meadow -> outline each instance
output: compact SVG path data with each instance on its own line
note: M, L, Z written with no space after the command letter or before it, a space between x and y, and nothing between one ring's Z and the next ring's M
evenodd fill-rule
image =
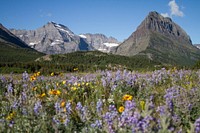
M109 71L111 70L97 71L94 73L79 73L77 67L73 73L57 73L53 72L48 75L44 75L40 72L29 74L25 72L19 75L0 75L0 132L27 132L44 133L55 132L59 133L66 132L99 133L103 132L108 133L149 133L153 132L164 133L200 133L200 70L186 70L182 69L178 70L175 68L168 70L164 68L150 72L142 72L123 70Z

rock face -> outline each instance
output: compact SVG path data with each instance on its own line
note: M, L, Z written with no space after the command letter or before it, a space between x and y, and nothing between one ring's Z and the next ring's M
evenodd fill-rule
M200 58L200 52L197 48L193 46L190 38L184 30L170 19L171 18L166 18L160 15L159 13L155 12L150 12L149 14L139 26L135 32L127 39L121 44L119 46L115 52L115 54L118 54L128 56L133 56L139 54L148 56L148 58L160 61L163 63L181 64L182 65L188 64L192 63Z
M0 42L8 43L19 47L26 48L31 48L29 47L28 47L26 43L21 40L16 36L13 34L6 28L1 24L0 25Z
M78 35L82 38L86 40L88 44L90 44L94 49L95 50L96 50L104 52L108 52L106 53L114 51L119 44L120 44L117 39L116 39L112 37L106 37L105 35L101 34L94 34L86 33L88 34L84 34Z
M19 30L11 29L11 32L17 36L25 42L30 46L38 51L48 54L61 54L68 53L76 51L85 50L91 50L92 48L87 43L84 39L80 38L79 36L74 34L70 29L63 25L54 23L55 22L48 22L47 24L40 28L36 30L28 30L30 31L23 30Z

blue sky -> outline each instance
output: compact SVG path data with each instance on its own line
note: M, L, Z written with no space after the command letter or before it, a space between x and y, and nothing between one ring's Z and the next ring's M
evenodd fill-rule
M6 28L25 29L29 30L32 29L36 29L46 24L47 22L52 21L65 25L72 30L75 34L88 33L102 33L108 36L112 36L116 38L120 41L122 41L130 36L132 32L134 32L141 22L147 16L150 11L156 11L165 15L172 17L173 21L180 25L190 36L194 44L195 43L200 43L200 13L200 0L2 0L0 7L0 21Z

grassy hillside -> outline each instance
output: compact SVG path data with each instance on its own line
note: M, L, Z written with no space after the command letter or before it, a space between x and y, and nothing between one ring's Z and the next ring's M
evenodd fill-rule
M38 58L44 55L44 54L38 52L32 49L17 47L19 46L14 45L11 43L4 42L0 42L0 63L17 62L24 62L33 61Z
M157 61L162 63L163 64L167 64L183 66L189 66L194 65L196 61L200 59L200 50L193 46L181 44L176 41L177 40L172 40L162 35L156 34L157 33L152 33L150 40L150 44L145 51L141 52L146 54L148 53L152 55L153 60L157 60Z
M6 73L10 72L10 68L15 68L14 72L19 73L26 70L26 71L31 72L41 71L42 73L61 72L72 72L76 71L83 72L89 72L99 70L112 69L125 68L129 70L151 70L155 69L155 66L160 65L158 62L152 61L145 56L139 55L141 56L128 57L116 55L109 54L96 51L84 52L79 52L81 51L77 52L59 55L47 55L37 59L37 61L28 62L20 63L16 62L2 63L0 64L1 70L2 73Z

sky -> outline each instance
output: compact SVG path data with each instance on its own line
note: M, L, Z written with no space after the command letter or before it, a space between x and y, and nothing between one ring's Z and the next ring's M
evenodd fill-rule
M1 0L0 9L0 23L4 25L7 28L33 30L43 26L48 22L51 21L67 26L70 29L76 34L89 33L100 33L104 34L109 37L110 36L114 37L121 42L129 37L133 33L148 14L148 13L152 11L156 11L166 17L171 17L173 21L182 27L188 34L191 38L193 44L200 44L200 4L200 0Z

